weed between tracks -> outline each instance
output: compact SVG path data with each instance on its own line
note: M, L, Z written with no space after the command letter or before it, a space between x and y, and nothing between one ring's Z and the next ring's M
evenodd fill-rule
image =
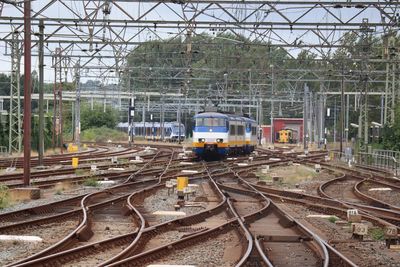
M99 186L99 183L97 177L93 177L95 176L87 178L86 178L83 183L84 186L88 186L95 187Z
M371 239L378 240L384 240L385 236L385 234L384 229L380 228L373 228L369 230L369 235L373 238Z
M4 185L0 185L0 209L3 209L9 206L9 189L8 187Z
M337 217L333 216L332 216L328 218L328 221L332 222L330 223L334 223L339 219Z

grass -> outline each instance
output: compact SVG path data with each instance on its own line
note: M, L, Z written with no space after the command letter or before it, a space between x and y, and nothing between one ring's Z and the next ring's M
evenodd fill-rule
M81 136L81 140L83 141L98 142L107 142L108 140L115 141L124 141L128 140L128 134L117 130L104 127L100 127L98 128L94 128L88 129L82 132Z
M61 190L57 190L55 194L56 195L61 195L62 194L62 190L60 189Z
M9 206L10 205L9 194L9 189L8 187L4 185L0 185L0 209L3 209Z
M76 169L75 171L75 175L80 176L86 174L86 171L82 169Z
M83 183L83 185L88 186L95 187L99 186L99 183L97 177L88 177L90 178L85 179Z
M338 219L338 218L334 216L330 216L328 219L328 221L332 222L330 223L335 223Z
M380 228L373 228L369 230L369 235L373 238L371 239L378 240L384 240L385 236L385 234L384 229Z

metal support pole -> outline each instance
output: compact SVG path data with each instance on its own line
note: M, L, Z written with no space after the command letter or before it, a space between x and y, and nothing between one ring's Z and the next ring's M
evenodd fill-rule
M44 148L44 41L43 43L44 37L44 21L42 18L39 22L39 130L38 151L38 155L39 165L43 166Z
M274 117L274 104L273 100L274 96L274 65L269 66L271 67L271 102L271 125L270 129L271 135L271 144L274 144L274 123L273 125Z
M309 89L306 83L304 86L304 91L303 110L303 148L305 151L308 147L307 143L308 133L308 126L307 128L308 122L308 99Z
M178 104L177 116L178 126L178 143L181 144L181 126L180 128L181 122L181 97L179 97ZM181 94L181 89L179 89L179 94Z
M80 149L80 135L81 129L80 116L81 93L80 82L80 66L79 61L75 66L75 80L76 92L75 111L75 142L79 149Z
M30 184L30 156L31 150L31 25L30 20L31 4L31 0L24 1L24 126L23 124L24 138L23 142L24 144L24 150L23 173L23 182L25 186Z
M335 96L334 103L334 120L333 135L333 141L335 149L336 147L336 138L337 132L336 127L337 129L336 121L336 117L337 105L336 98Z
M164 122L165 115L164 110L164 92L161 97L162 97L161 102L162 102L161 105L161 115L160 120L161 120L160 124L162 125L160 125L161 131L161 139L163 142L165 137Z
M345 128L346 126L345 133L346 137L345 138L347 144L349 140L349 138L348 140L349 132L349 115L350 99L350 95L346 95L347 100L346 103L346 121Z
M340 153L343 153L343 145L344 127L344 109L345 111L344 104L344 85L345 87L344 78L344 66L342 62L341 88L341 99L340 120L340 150L339 148Z

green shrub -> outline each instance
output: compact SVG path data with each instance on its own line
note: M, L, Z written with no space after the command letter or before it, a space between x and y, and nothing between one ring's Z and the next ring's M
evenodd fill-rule
M372 239L377 240L384 240L385 236L385 234L384 229L380 228L373 228L369 230L369 233L372 238Z
M5 208L9 206L9 188L5 185L0 185L0 209L1 209Z
M83 183L83 185L88 186L95 187L99 186L99 183L97 178L95 177L92 177L85 179Z
M80 176L85 174L87 172L85 170L81 169L76 169L75 171L75 175Z
M98 128L94 128L88 129L82 132L81 139L82 141L93 142L107 142L108 140L115 141L126 141L128 138L128 134L117 130L104 127L100 127Z
M330 216L328 219L331 223L335 223L338 219L338 218L334 216Z

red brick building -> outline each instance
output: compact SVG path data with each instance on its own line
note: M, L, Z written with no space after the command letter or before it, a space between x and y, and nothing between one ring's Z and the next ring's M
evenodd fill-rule
M293 130L297 132L297 134L295 134L295 139L297 139L297 142L302 142L303 136L303 119L301 118L275 118L273 121L273 129L274 133L273 134L274 142L278 142L277 141L279 137L279 131L283 129L289 129ZM262 137L267 143L271 143L271 126L269 125L261 125L262 131Z

